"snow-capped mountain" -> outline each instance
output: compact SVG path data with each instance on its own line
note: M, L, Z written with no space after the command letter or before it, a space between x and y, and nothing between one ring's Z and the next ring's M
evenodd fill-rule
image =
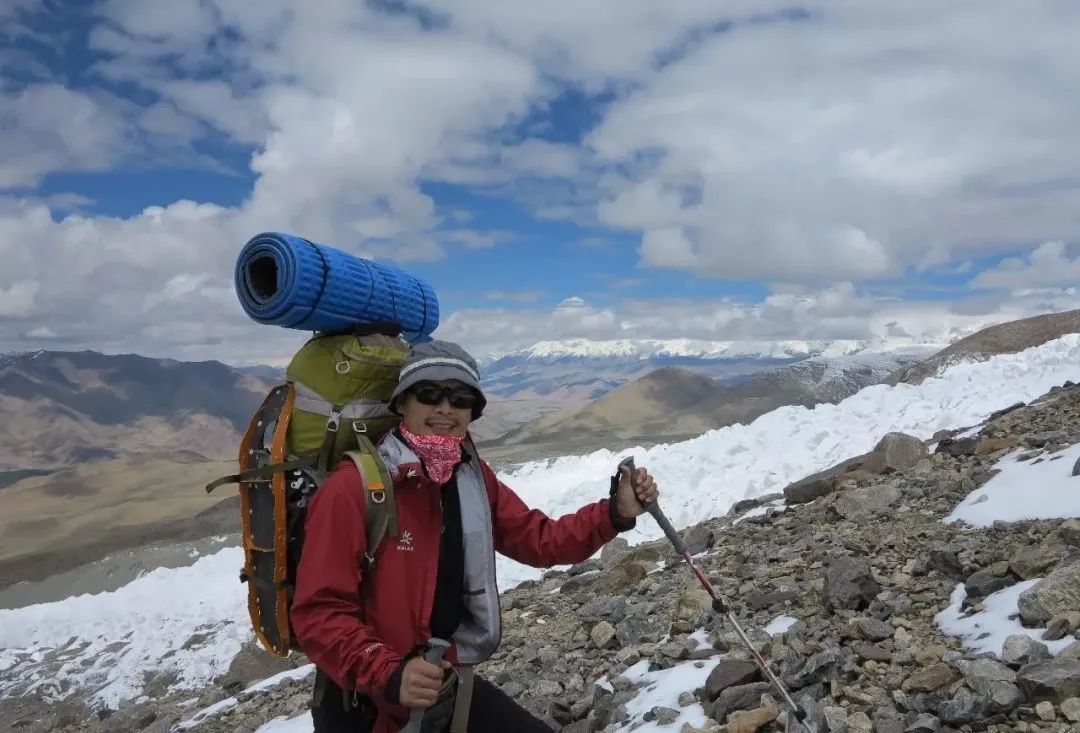
M484 418L474 426L474 433L480 440L490 440L557 410L584 405L658 369L680 367L724 383L766 370L816 358L825 359L886 354L903 362L927 356L941 348L941 344L916 344L908 340L822 340L732 341L629 339L602 341L575 339L560 341L541 341L526 349L490 356L480 364L482 383L486 392L494 397Z
M482 364L492 371L504 370L508 365L525 361L612 360L624 361L633 360L693 359L698 360L798 360L818 356L832 357L845 356L867 351L893 351L919 345L908 339L840 340L782 340L724 341L686 339L626 339L597 341L586 339L571 339L559 341L541 341L528 348L489 356Z

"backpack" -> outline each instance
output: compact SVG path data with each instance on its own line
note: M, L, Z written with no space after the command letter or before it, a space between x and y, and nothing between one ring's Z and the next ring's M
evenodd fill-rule
M368 541L366 557L370 564L376 548L386 536L397 537L396 513L391 478L374 445L401 420L387 405L410 346L394 332L357 332L340 334L317 334L306 342L292 358L286 370L286 382L272 388L251 418L239 450L239 473L217 479L206 486L207 493L227 483L239 483L244 560L240 580L248 584L248 609L253 629L261 645L273 655L283 657L299 646L291 628L289 612L303 545L306 509L319 487L343 459L354 461L365 486L365 523Z

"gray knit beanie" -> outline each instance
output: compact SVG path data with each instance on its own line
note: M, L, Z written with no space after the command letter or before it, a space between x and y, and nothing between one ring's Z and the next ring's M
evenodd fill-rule
M396 403L398 398L416 383L427 381L458 380L476 391L478 399L472 410L472 421L480 417L486 405L486 399L480 387L478 366L475 360L459 345L448 341L432 340L414 345L400 371L398 383L390 399L391 410L398 412Z

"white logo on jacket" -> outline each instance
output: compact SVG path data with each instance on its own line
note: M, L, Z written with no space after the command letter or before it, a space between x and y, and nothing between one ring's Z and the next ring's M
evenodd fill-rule
M412 552L414 548L412 544L412 535L410 531L404 530L401 534L397 547L398 551L403 551Z

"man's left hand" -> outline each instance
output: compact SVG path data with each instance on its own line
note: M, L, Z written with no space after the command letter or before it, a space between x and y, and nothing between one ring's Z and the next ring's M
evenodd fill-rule
M616 492L616 508L620 517L628 520L636 518L645 512L644 505L656 500L659 494L654 479L643 466L636 469L635 486L631 485L630 468L621 465L618 486Z

